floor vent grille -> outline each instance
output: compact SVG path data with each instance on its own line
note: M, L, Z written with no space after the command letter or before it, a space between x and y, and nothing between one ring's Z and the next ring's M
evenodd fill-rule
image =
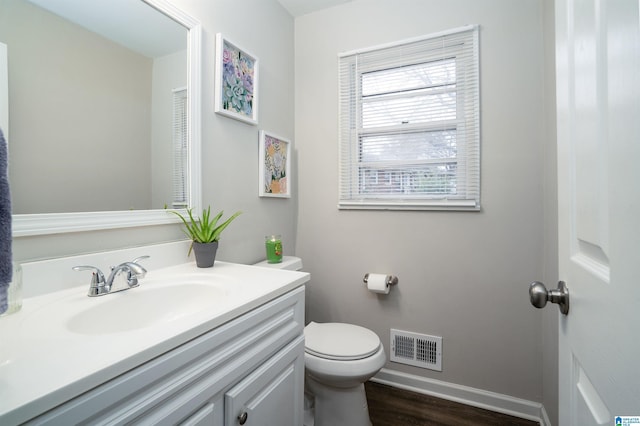
M434 370L438 371L442 371L442 337L421 334L398 330L391 329L391 354L390 361Z

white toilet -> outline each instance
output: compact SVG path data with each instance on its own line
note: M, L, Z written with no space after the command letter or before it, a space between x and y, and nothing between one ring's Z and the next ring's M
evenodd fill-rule
M308 392L314 396L315 407L314 426L371 426L364 386L365 382L376 374L384 365L386 361L385 351L378 336L370 330L356 325L341 323L320 323L310 322L305 328L305 386Z
M341 323L320 323L310 322L305 328L305 402L305 426L371 426L364 386L365 382L376 374L386 363L386 354L378 336L370 330L356 325ZM302 268L301 259L285 255L281 264L269 264L265 261L255 265L297 270Z

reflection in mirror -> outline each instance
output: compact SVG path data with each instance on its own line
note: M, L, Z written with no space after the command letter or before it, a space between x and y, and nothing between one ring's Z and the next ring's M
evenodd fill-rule
M9 75L10 177L15 236L174 222L162 209L199 206L199 143L200 25L164 0L74 0L0 0L0 42L7 44Z

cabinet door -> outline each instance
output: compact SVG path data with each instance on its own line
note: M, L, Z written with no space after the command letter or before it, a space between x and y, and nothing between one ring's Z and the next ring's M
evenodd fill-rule
M230 426L236 425L255 426L297 426L302 425L303 409L304 375L304 337L300 336L254 371L225 394L225 425Z
M181 423L181 426L208 426L215 425L216 415L216 405L212 402L208 402L205 406L201 408L195 413L188 418L188 419Z

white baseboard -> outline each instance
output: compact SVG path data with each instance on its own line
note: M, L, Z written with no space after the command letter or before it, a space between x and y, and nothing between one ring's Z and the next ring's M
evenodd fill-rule
M543 426L551 426L546 411L541 403L531 401L489 391L427 378L384 368L370 380L383 384L456 402L529 420L536 421Z

